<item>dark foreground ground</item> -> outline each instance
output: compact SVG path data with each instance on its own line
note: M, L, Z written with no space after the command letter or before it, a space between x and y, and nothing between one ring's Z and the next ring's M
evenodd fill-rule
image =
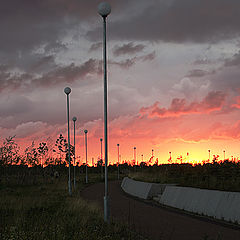
M154 240L240 240L240 229L234 229L211 221L189 216L184 214L148 204L128 196L124 194L120 186L120 182L115 181L109 183L110 210L112 219L125 223L136 231ZM92 185L82 191L81 195L83 198L96 203L103 209L104 183L98 183L93 185Z

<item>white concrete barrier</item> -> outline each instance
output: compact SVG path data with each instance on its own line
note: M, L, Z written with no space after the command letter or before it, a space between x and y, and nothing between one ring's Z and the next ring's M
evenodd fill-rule
M172 185L176 185L174 184L162 184L150 183L138 181L133 180L127 177L125 177L122 182L121 186L124 191L129 194L143 199L150 199L154 197L155 196L161 195L164 191L166 187L167 186Z
M124 191L129 194L143 199L147 199L148 197L149 192L151 188L152 183L147 183L133 180L129 178L125 177L122 182L121 186Z
M159 202L162 204L173 207L185 210L191 212L213 217L217 219L223 219L227 221L236 222L240 223L240 192L229 192L213 190L201 189L187 187L167 186L161 197Z

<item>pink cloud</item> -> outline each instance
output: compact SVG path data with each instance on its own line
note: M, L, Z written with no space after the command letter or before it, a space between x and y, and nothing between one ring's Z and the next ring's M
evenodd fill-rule
M146 115L150 117L157 117L161 118L178 117L183 115L198 114L207 114L216 111L220 111L222 108L225 102L226 94L220 91L213 91L208 93L208 94L203 100L199 102L195 101L189 103L188 104L186 99L175 98L173 99L169 108L159 107L159 102L155 102L152 106L143 108L140 109L140 114L143 115L141 116Z

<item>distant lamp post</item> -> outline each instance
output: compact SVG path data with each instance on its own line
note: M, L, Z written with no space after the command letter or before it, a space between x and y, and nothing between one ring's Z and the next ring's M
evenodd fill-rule
M103 2L98 5L98 13L102 16L103 20L103 54L104 74L104 132L105 152L105 186L104 207L104 221L109 223L109 219L110 213L109 215L108 190L108 174L107 170L108 160L108 137L107 130L108 132L107 123L107 64L106 43L106 19L108 15L109 15L111 11L111 7L109 3L105 2Z
M136 147L134 147L134 159L135 171L136 169Z
M119 146L121 145L117 144L118 152L118 181L119 179L119 156L120 158L119 153Z
M71 92L71 88L67 87L64 90L64 91L67 96L67 114L68 130L68 152L69 168L69 174L68 185L69 195L72 195L71 177L71 169L70 171L71 163L70 148L70 134L69 119L69 95Z
M208 150L209 154L209 159L208 159L210 163L210 152L212 151Z
M87 153L87 136L88 130L84 130L85 136L85 146L86 160L86 185L88 182L88 168Z
M142 158L142 163L143 161L143 153L141 156Z
M170 158L169 156L169 161L171 164L172 159L171 152L169 152Z
M101 151L101 156L100 154L101 158L100 156L101 164L101 177L103 180L103 164L102 151L102 143L103 139L101 138L100 137Z
M154 153L154 149L152 149L152 162L153 164Z
M72 119L74 124L74 188L76 188L76 172L75 168L76 162L76 155L75 140L75 124L77 120L77 117L74 116Z
M224 161L225 159L225 150L223 150L224 156Z

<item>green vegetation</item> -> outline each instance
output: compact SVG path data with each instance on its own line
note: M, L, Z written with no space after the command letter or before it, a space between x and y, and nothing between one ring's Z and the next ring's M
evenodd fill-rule
M4 240L17 239L21 240L42 239L46 240L57 239L64 239L93 240L97 239L101 240L116 239L143 239L135 233L129 231L127 227L113 222L109 225L104 223L102 214L98 207L92 204L86 203L81 197L80 191L85 186L77 181L78 191L74 191L71 197L68 195L67 186L67 176L62 176L56 179L50 176L35 175L35 183L32 185L32 177L26 178L24 182L19 181L18 175L14 175L1 177L0 188L0 239ZM90 174L89 179L92 183L98 179L97 175Z
M163 183L175 183L181 186L194 187L200 188L221 190L228 191L240 191L240 162L226 160L219 162L207 163L195 165L187 164L176 164L156 165L145 167L139 168L135 171L128 174L129 177L136 180L148 182Z

